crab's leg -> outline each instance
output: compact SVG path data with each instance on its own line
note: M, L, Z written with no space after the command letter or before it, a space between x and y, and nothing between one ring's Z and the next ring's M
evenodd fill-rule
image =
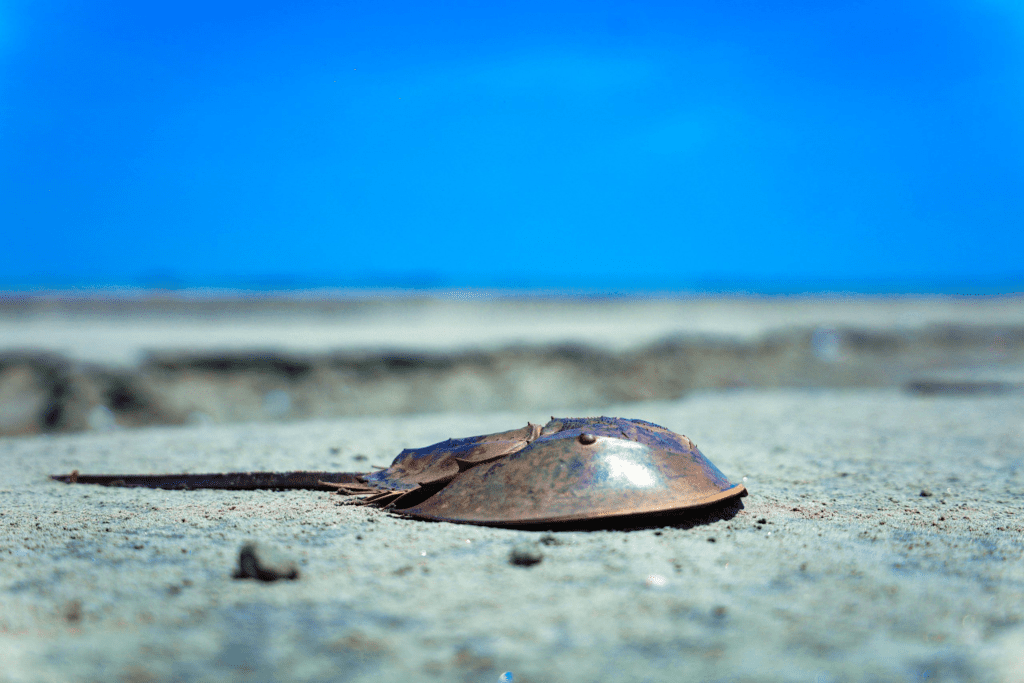
M336 490L340 486L360 486L360 473L316 472L307 471L285 472L254 472L141 475L83 475L75 471L68 475L53 475L52 479L66 483L93 484L108 486L171 489L218 489L241 490L273 489Z
M325 489L334 491L340 495L352 495L373 494L378 493L380 489L368 486L364 484L340 483L335 483L323 481L319 481L318 484L321 484Z
M405 495L406 491L385 491L372 496L355 501L355 505L372 505L382 507Z

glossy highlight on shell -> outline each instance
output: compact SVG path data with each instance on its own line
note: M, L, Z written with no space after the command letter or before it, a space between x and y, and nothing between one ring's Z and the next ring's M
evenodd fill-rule
M495 526L567 525L660 516L711 507L747 495L744 486L731 483L687 437L643 420L609 417L555 418L542 427L534 424L505 432L443 441L426 447L403 450L388 467L372 473L321 472L248 472L199 474L121 475L84 475L77 472L52 478L66 483L173 489L299 489L326 490L358 498L354 504L380 507L409 518Z

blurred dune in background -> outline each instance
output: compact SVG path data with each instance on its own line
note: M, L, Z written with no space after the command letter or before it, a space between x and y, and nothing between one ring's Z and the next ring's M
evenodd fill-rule
M744 297L638 298L436 297L186 296L121 296L6 295L0 301L0 434L103 430L165 424L196 424L453 411L539 410L571 405L583 411L612 403L680 398L691 391L775 387L898 387L925 394L1018 392L1024 381L1024 307L1019 297Z

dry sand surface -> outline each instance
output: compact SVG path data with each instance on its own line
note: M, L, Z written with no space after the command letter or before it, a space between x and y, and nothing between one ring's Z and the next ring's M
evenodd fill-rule
M519 681L1024 681L1024 396L1012 390L1015 365L962 368L950 363L936 392L908 391L906 387L704 388L667 401L568 403L544 412L527 409L338 417L330 419L128 428L107 422L87 432L0 437L4 473L0 499L0 681L495 681L506 671ZM551 414L615 414L649 420L689 436L728 477L750 489L741 507L711 519L682 518L646 528L585 531L525 531L418 521L348 504L325 492L164 491L63 485L46 478L51 473L277 470L310 469L360 471L387 464L402 448L542 422ZM933 319L910 303L860 305L876 321L914 314L930 323L1013 329L1021 319L954 306ZM240 548L251 539L297 563L299 579L270 582L233 579ZM1001 390L975 390L956 383L987 368ZM806 325L836 325L822 304ZM515 555L540 560L528 566L509 561Z

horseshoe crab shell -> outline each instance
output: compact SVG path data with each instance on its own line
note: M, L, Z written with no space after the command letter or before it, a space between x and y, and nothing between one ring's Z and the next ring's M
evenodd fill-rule
M320 472L245 472L201 474L131 475L55 475L51 478L65 483L154 488L279 489L331 490L344 495L362 495L357 504L378 506L412 518L496 526L525 526L659 515L706 507L746 495L744 486L731 483L686 437L649 422L619 418L554 418L544 427L532 424L518 430L445 441L423 448L403 450L389 467L373 473Z
M430 467L422 467L417 477L403 480L402 494L382 493L363 502L384 504L399 514L422 519L499 526L512 526L568 522L669 513L707 506L746 494L744 486L730 483L688 438L642 420L602 417L553 419L542 429L532 424L520 430L466 440L451 440L423 449L404 451L390 468L364 478L368 485L389 485L415 461L438 463L448 459L435 476Z

